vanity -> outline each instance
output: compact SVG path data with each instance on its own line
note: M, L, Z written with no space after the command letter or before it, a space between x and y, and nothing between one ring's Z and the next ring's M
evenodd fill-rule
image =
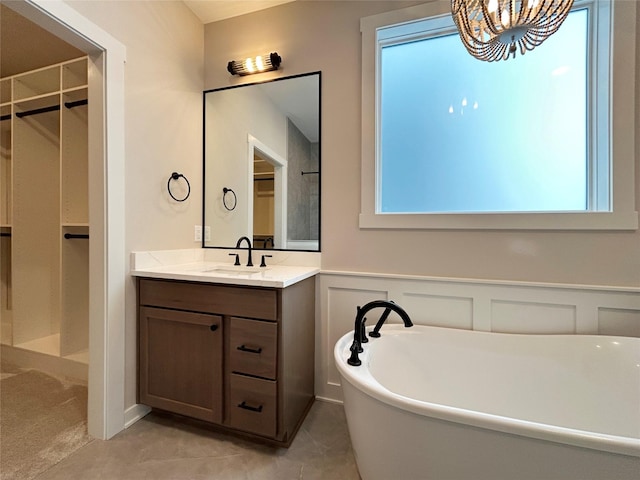
M188 264L136 269L131 273L137 277L139 359L138 402L154 408L202 420L223 429L279 446L289 446L314 400L315 275L319 269L312 267L273 266L265 269L239 267L211 262L196 262Z
M202 248L177 251L132 252L132 275L136 277L138 320L138 403L204 421L221 429L280 446L289 446L314 400L315 275L320 272L320 71L260 82L228 86L203 92L204 123L203 200ZM253 267L252 248L257 256Z

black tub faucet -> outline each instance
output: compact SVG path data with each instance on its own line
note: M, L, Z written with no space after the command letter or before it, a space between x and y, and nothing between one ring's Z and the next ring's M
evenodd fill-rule
M251 267L253 266L252 257L252 247L251 242L249 238L245 236L243 236L238 240L235 248L241 249L240 245L245 240L248 246L248 256L247 267Z
M405 327L410 327L414 325L406 311L392 301L380 300L376 300L366 304L362 307L357 307L357 312L354 329L354 339L350 348L351 356L346 362L353 366L358 366L362 364L357 355L363 351L362 344L368 342L365 331L366 313L375 308L385 308L385 310L376 324L373 331L369 335L375 338L380 337L379 331L382 326L388 317L391 311L396 312L402 319Z

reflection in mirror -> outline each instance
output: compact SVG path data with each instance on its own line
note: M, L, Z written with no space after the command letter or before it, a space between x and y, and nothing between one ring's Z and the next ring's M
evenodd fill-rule
M247 236L253 239L254 248L320 251L320 71L261 83L247 84L204 92L204 225L210 227L211 238L203 243L205 247L233 248L240 237ZM223 188L233 189L237 197L237 205L232 209L225 208L223 201Z
M254 180L253 190L254 194L253 201L253 244L255 248L264 248L262 249L274 248L274 240L275 224L274 205L275 169L273 160L258 150L254 149Z

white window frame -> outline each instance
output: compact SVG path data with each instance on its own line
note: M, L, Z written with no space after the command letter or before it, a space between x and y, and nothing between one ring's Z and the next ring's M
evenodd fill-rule
M595 1L596 13L610 22L611 42L597 42L595 37L605 35L594 26L595 35L590 39L601 47L596 58L609 62L610 85L608 102L593 102L593 108L607 108L609 113L609 125L599 125L598 130L609 135L609 161L595 165L591 172L595 177L604 167L609 180L609 211L564 212L482 213L422 213L418 214L380 213L376 207L379 176L377 121L377 90L379 59L377 37L377 29L450 13L450 2L438 1L367 17L361 19L362 48L362 155L360 229L455 229L472 230L476 229L499 230L503 229L522 230L638 230L638 213L635 209L635 34L636 2L614 2L610 0ZM591 149L601 148L596 139L590 137ZM594 111L591 118L598 119L598 114ZM602 50L602 44L607 44L608 50ZM588 3L576 1L576 6ZM590 187L595 188L596 178Z

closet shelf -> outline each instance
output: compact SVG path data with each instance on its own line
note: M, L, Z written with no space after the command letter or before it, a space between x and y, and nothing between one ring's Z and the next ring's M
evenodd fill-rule
M49 93L40 94L33 96L18 99L13 102L17 107L24 108L38 108L33 105L44 105L43 101L44 102L49 101L54 101L59 102L60 92L47 92Z
M85 91L87 90L87 86L85 85L81 85L79 86L73 86L75 87L66 88L62 90L61 91L62 94L66 94L81 91Z

